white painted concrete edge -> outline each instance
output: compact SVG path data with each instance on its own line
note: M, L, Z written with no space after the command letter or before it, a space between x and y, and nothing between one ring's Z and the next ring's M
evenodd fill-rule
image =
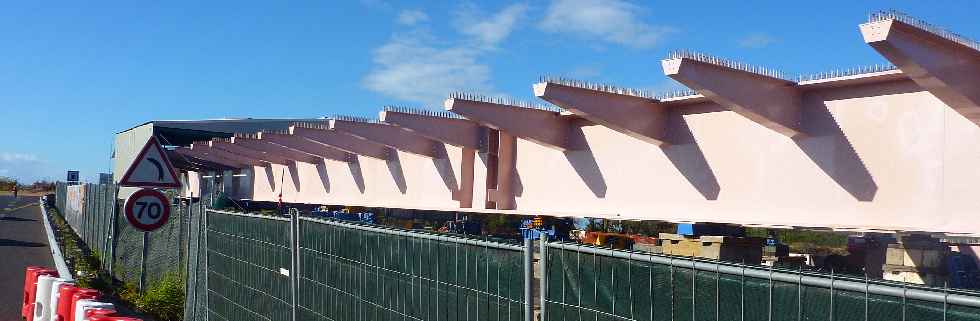
M45 196L39 197L39 203L50 250L56 268L60 278L72 281L74 280L73 276L68 268L55 237L53 232L53 228L48 218L48 213L44 204L45 200Z

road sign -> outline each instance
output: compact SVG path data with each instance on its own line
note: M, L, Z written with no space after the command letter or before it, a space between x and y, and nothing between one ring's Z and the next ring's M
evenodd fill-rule
M156 190L150 189L142 189L130 195L125 204L125 217L133 227L147 232L152 231L162 226L168 221L170 213L170 204L166 196L162 193Z
M122 186L145 187L179 188L181 184L172 165L161 146L155 137L151 137L134 160L118 184Z
M67 171L67 182L72 183L78 183L79 181L79 171Z

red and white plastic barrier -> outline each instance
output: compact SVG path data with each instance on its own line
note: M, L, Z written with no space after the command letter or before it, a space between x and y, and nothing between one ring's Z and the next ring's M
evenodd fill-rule
M28 267L25 272L24 297L21 310L22 316L26 321L142 321L142 319L117 316L113 304L99 301L101 294L98 290L77 287L70 279L58 278L57 271L42 267Z

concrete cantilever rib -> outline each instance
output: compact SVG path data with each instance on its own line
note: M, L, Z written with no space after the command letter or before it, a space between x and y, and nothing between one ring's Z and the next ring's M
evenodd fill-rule
M316 164L322 161L321 157L292 149L269 141L239 137L232 137L231 142L232 144L269 154L280 156L292 161Z
M223 150L228 152L245 156L262 161L283 165L289 165L292 161L286 158L274 154L256 150L232 143L231 142L218 139L214 139L208 142L211 148Z
M341 150L322 144L301 137L286 134L265 132L258 132L257 136L259 140L267 141L309 154L316 155L325 159L346 162L350 161L350 155L348 152Z
M691 88L711 100L755 122L789 137L795 137L803 134L801 127L801 94L793 82L761 74L688 58L663 59L662 64L665 75Z
M250 166L236 161L224 159L193 151L189 148L179 147L174 150L175 156L185 157L193 161L207 162L201 167L210 167L211 164L228 168L242 168Z
M332 119L329 123L330 129L341 132L366 140L378 143L406 152L431 158L438 158L446 156L437 153L437 145L441 143L431 139L418 135L399 127L387 124L350 120Z
M175 167L185 170L201 171L212 170L224 171L225 170L232 170L240 167L238 167L211 161L203 159L199 157L192 156L187 153L179 153L176 149L165 151Z
M980 59L980 51L934 33L895 19L888 19L866 23L859 26L865 41L915 82L965 117L975 123L980 124Z
M303 125L298 124L290 126L289 130L291 135L299 136L312 141L334 147L354 154L378 159L387 160L391 151L387 146L331 130L324 124Z
M490 128L496 129L541 145L564 151L580 149L570 138L570 133L573 125L570 120L562 118L560 114L552 111L474 100L458 98L448 98L444 104L446 110L453 112Z
M191 145L189 151L197 155L206 157L208 159L222 160L226 162L232 162L239 165L241 168L253 166L266 166L268 162L243 155L232 153L215 148L211 148L207 142L199 142Z
M667 119L668 115L666 107L653 99L635 96L607 92L565 85L552 82L543 82L532 85L536 96L593 122L627 135L655 145L662 146L667 145Z
M437 141L456 146L466 148L479 149L481 144L481 135L483 128L478 124L469 120L449 118L437 116L425 115L388 110L380 112L379 119L383 122L403 128L414 133Z

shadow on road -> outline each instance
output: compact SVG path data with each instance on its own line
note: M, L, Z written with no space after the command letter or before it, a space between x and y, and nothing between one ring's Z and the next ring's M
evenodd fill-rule
M0 215L0 221L8 221L27 222L33 222L38 221L35 219L30 219L15 217L8 216L4 216Z
M0 247L8 247L6 246L15 247L42 247L46 246L46 244L34 242L27 242L15 240L7 239L0 239Z

